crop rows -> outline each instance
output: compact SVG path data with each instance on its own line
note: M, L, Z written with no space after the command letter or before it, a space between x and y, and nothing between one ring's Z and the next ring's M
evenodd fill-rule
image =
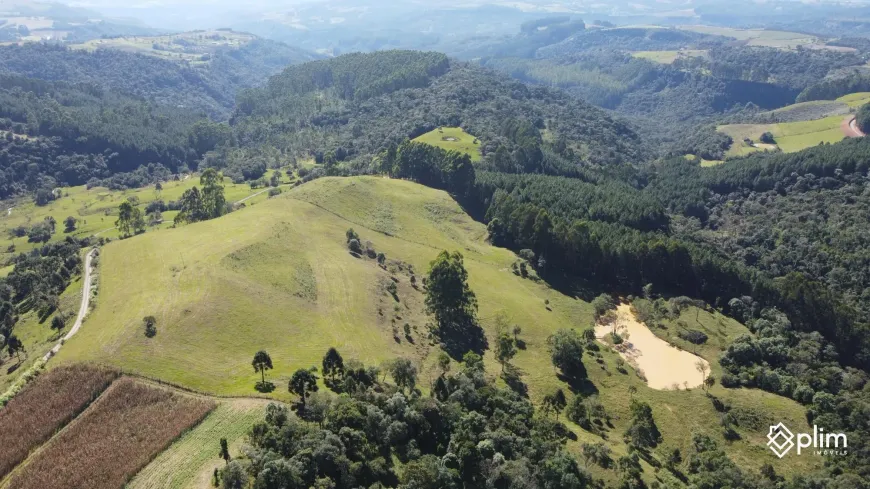
M0 412L0 478L5 476L27 457L29 453L49 439L61 428L77 416L118 377L118 372L108 369L84 365L62 366L41 375L14 398Z
M203 473L211 476L211 468L223 466L224 462L218 457L220 438L227 438L232 453L235 445L243 440L255 423L263 420L264 402L243 400L223 402L198 425L186 433L150 463L127 485L125 489L183 489L187 487Z
M113 384L95 404L53 439L18 472L12 475L9 486L18 489L71 488L106 489L119 489L155 456L186 430L204 418L214 406L212 402L173 392L167 389L148 386L128 378L122 378Z

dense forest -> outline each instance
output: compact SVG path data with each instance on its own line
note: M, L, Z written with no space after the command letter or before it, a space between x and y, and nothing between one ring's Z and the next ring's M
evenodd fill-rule
M92 85L51 82L3 75L0 79L0 129L3 133L0 143L0 196L6 197L27 191L48 190L64 185L81 185L93 179L104 179L149 165L160 165L173 172L186 169L188 163L195 165L197 154L188 136L195 122L203 118L204 114L156 105L143 100L107 91Z
M61 81L74 84L85 83L101 87L107 90L145 99L158 104L204 112L217 119L225 119L234 105L237 92L260 84L272 75L289 65L315 59L315 55L273 41L255 40L238 48L221 48L204 63L193 63L182 61L173 61L111 49L98 49L92 52L49 43L30 43L0 47L0 74L10 74L50 81Z
M693 143L685 135L694 131L697 125L710 124L724 114L734 114L746 110L773 109L794 103L799 96L806 98L809 94L832 93L859 85L845 81L864 62L861 53L803 49L787 50L745 45L728 38L674 29L637 28L592 29L577 33L563 41L545 46L536 45L533 54L519 50L480 57L479 63L530 83L558 87L597 106L613 110L625 116L651 146L665 155ZM634 55L640 51L664 51L673 51L675 59L668 63L660 63ZM526 38L520 33L510 44Z
M460 126L482 141L481 153L488 154L503 145L513 152L522 144L526 146L534 165L541 165L543 151L552 147L556 153L571 150L576 157L571 166L635 163L644 159L645 149L638 136L622 122L587 104L558 91L539 87L532 87L474 66L449 60L442 54L390 51L371 54L354 54L289 68L262 88L250 90L240 95L232 122L238 143L247 147L270 146L295 156L316 155L319 162L325 153L332 153L339 162L348 160L358 172L372 166L372 158L391 144L397 144L442 126ZM533 134L518 144L510 136L521 126Z

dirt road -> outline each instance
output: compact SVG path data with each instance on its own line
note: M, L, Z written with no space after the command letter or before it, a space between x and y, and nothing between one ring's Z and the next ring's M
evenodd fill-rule
M845 119L841 125L841 128L846 136L851 138L858 137L862 137L866 135L858 128L857 122L855 116L850 116Z
M90 300L92 285L92 280L91 275L93 270L92 261L96 254L97 250L93 249L86 255L84 276L82 290L82 297L78 314L75 323L68 333L47 353L43 357L43 361L47 361L59 351L63 344L75 335L81 327L88 310Z

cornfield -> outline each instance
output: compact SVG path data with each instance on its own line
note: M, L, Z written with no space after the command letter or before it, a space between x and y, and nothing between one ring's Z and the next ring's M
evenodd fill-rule
M109 489L120 489L144 466L186 430L200 421L214 408L214 403L162 388L149 386L129 378L122 378L114 383L96 403L54 438L19 471L12 476L9 486L18 489L70 488Z
M85 365L59 367L41 375L10 401L6 407L0 410L0 480L4 477L32 451L52 437L57 431L77 416L115 380L119 374L113 370Z

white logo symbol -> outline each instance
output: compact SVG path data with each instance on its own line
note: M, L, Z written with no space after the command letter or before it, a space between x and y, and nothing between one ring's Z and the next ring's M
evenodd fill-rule
M770 426L767 444L774 453L780 458L781 458L791 450L794 446L794 434L780 422L780 423L774 426Z

